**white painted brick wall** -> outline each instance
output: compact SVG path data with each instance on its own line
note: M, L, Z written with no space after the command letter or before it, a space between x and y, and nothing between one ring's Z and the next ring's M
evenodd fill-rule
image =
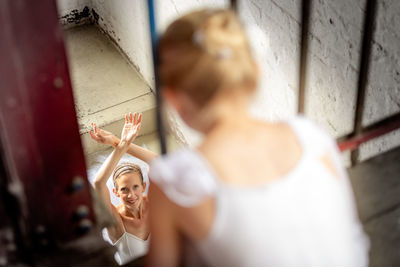
M351 132L353 126L361 41L363 28L363 18L365 14L365 0L314 0L311 15L306 92L306 115L327 129L332 135L337 137ZM255 95L251 110L259 118L274 120L286 118L295 115L297 108L298 82L300 43L300 0L239 0L240 16L245 25L258 25L258 30L250 30L249 35L260 65L260 88ZM368 124L399 111L400 103L400 1L394 0L378 1L376 32L372 49L367 98L363 123ZM118 44L138 69L148 83L153 86L154 79L153 75L148 30L146 1L116 0L112 1L102 0L88 0L102 19L98 23ZM192 0L156 0L158 25L161 31L175 18L195 8L210 7L225 7L229 1L217 0L198 1ZM400 144L400 133L396 132L364 145L361 149L361 158L363 159L391 148ZM176 118L171 116L172 128L178 132L182 140L189 144L197 142L198 138L184 127ZM69 9L72 2L82 4L87 1L71 1L66 5L66 0L58 0L63 4L61 9Z

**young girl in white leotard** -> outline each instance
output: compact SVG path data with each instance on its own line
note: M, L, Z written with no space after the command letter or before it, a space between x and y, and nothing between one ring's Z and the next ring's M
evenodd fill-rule
M233 12L222 10L203 10L183 16L171 24L160 39L160 75L163 96L177 111L188 125L204 134L204 142L195 149L185 149L154 160L151 165L150 176L153 183L149 195L151 210L150 218L152 237L148 262L150 266L178 266L185 256L182 249L188 240L208 266L269 266L290 267L307 266L364 267L368 265L368 242L358 218L349 182L334 141L311 122L301 117L275 123L259 121L251 117L248 112L248 103L256 86L257 70L241 25Z
M132 143L140 128L142 115L133 114L127 114L125 117L125 124L123 128L120 140L112 134L99 128L93 123L93 131L89 131L91 136L97 142L114 146L114 150L102 165L96 176L94 183L94 187L115 219L116 223L115 225L107 227L107 234L112 243L117 249L115 256L116 261L120 264L124 264L147 253L150 233L148 222L148 216L149 210L147 197L143 196L146 186L140 166L128 162L117 165L120 160L125 153L129 153L138 158L147 162L154 158L155 154ZM121 204L117 206L113 205L110 200L110 193L106 184L112 173L114 185L113 193L121 199Z

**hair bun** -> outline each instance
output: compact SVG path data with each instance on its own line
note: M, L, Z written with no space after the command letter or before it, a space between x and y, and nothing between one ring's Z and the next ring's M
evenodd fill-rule
M242 48L247 45L246 39L241 29L241 25L237 21L231 12L224 12L216 11L209 13L209 17L204 22L193 34L192 39L193 43L197 46L215 57L222 59L227 59L233 57L234 53L234 50Z
M257 71L243 27L232 10L201 10L192 12L178 19L168 26L160 41L160 63L159 68L160 78L164 87L170 90L185 92L198 106L203 106L218 92L225 90L245 90L252 91L256 88L257 78Z

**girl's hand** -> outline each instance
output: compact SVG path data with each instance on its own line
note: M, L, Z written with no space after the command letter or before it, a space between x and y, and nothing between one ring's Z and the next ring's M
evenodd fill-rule
M124 126L122 130L120 144L124 143L128 145L134 140L138 133L141 125L142 118L142 114L133 113L135 114L133 116L132 113L130 113L125 115L125 122Z
M98 128L96 124L95 123L91 123L93 130L94 131L90 130L89 133L92 139L99 143L113 146L117 146L119 142L119 139L113 134L112 133L102 129Z

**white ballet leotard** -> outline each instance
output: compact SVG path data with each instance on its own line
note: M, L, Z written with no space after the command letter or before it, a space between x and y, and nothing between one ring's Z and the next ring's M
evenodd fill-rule
M142 239L130 233L126 232L124 225L122 223L123 227L123 234L114 244L109 237L107 229L103 232L104 238L108 241L114 246L116 247L117 251L114 256L117 263L121 265L138 258L147 254L150 240L150 236L145 240Z

